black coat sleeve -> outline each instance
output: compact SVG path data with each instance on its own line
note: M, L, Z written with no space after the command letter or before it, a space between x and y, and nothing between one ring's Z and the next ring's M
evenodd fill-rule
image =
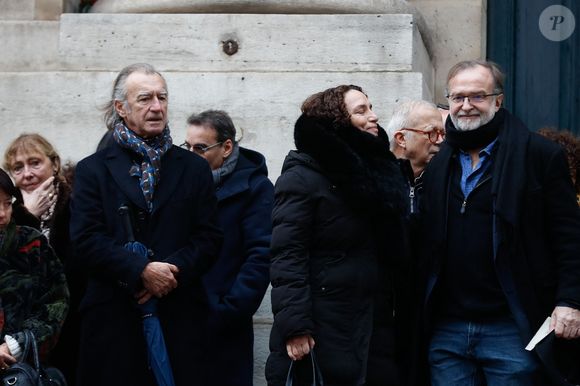
M311 291L309 281L309 247L312 235L315 203L308 189L308 183L302 176L292 171L288 171L280 176L276 184L272 217L273 225L271 251L272 255L270 273L272 285L272 308L276 325L283 339L313 332Z
M552 250L557 259L557 268L558 284L556 296L556 304L567 305L580 309L580 209L576 203L574 190L568 173L569 169L564 151L559 149L548 157L546 165L547 179L543 185L544 193L544 211L547 224L546 229Z

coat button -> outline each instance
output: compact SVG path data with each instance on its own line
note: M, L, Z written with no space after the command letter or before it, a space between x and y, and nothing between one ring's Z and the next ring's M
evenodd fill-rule
M139 221L144 221L146 219L146 215L145 211L138 211L137 216L137 217Z
M326 291L326 287L322 286L324 287L321 287L322 292L323 291Z

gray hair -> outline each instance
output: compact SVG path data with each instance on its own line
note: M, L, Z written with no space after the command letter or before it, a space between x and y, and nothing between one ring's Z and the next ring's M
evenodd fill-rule
M410 100L401 102L395 106L391 119L386 127L386 131L389 139L391 150L393 150L396 146L396 142L394 139L395 133L404 128L412 128L415 124L416 120L416 116L413 116L412 112L416 109L423 107L437 110L437 106L430 102L422 100Z
M108 130L113 130L117 123L122 122L122 118L118 114L115 108L115 101L121 101L127 108L127 92L126 83L127 79L132 73L137 72L152 75L152 74L159 75L166 84L164 77L151 65L146 63L135 63L137 64L132 64L122 69L117 76L113 84L113 88L111 98L112 99L101 108L104 112L104 121Z

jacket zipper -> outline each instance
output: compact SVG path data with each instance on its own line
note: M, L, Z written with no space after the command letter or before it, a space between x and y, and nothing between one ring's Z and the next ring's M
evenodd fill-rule
M414 186L410 186L409 194L410 202L410 213L414 213L414 204L415 192L415 188Z
M488 176L482 180L481 179L478 183L472 190L467 197L465 197L461 205L460 212L462 214L464 214L466 210L467 202L467 200L469 196L470 195L478 188L484 183L491 179L491 176Z

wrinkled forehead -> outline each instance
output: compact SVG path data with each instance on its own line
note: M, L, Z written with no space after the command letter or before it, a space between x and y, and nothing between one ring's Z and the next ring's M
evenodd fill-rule
M151 74L142 72L135 72L130 74L126 81L127 89L128 93L135 94L156 92L154 93L163 93L167 94L167 86L165 81L163 77L158 74L152 73Z
M430 130L434 128L439 129L443 129L443 121L440 113L436 107L426 106L421 106L413 110L411 114L411 122L413 127L420 129L426 129Z
M491 92L495 84L492 72L488 68L481 66L476 66L463 69L457 72L448 82L448 88L449 94L456 94L466 92Z

